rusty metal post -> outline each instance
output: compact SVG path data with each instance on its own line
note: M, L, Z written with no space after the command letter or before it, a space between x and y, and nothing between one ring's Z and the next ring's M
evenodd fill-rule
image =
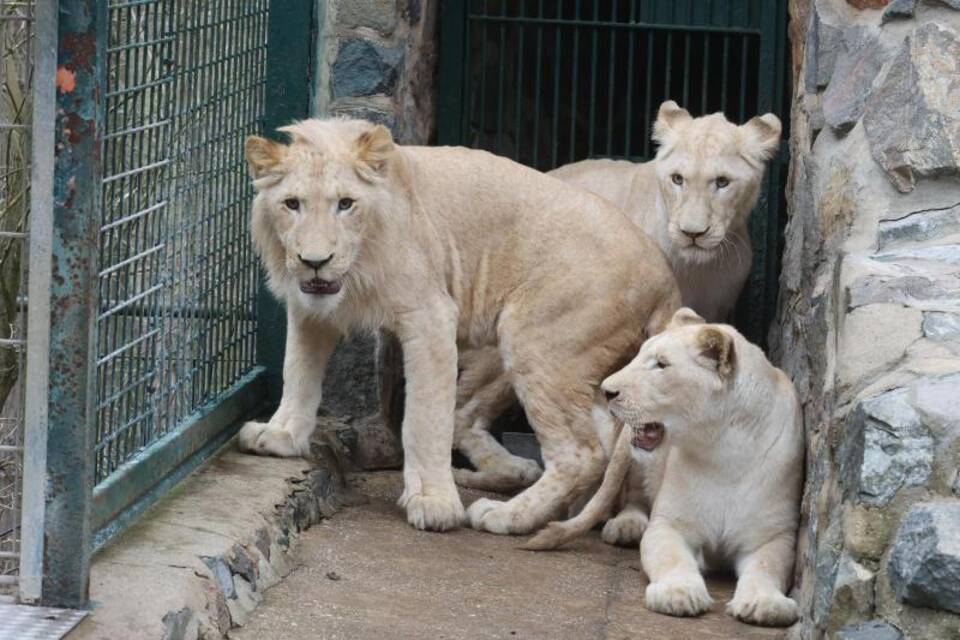
M106 0L60 0L57 51L53 220L50 296L51 319L45 532L42 604L82 608L88 600L90 544L90 512L93 478L91 447L95 426L94 348L96 332L98 226L100 209L102 170L101 147L105 73Z

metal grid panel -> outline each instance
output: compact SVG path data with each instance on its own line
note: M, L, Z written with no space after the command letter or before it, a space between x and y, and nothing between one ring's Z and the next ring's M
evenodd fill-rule
M0 591L16 582L20 544L20 504L22 484L23 404L23 382L25 375L25 309L29 204L30 148L30 119L32 104L33 1L1 0L0 5L0 50L3 86L0 91Z
M176 3L171 0L131 0L110 3L107 54L107 95L104 146L103 215L100 237L100 314L98 320L96 479L98 483L237 381L255 365L257 265L248 238L247 208L252 195L242 156L243 137L261 130L264 89L268 0L230 0L214 3Z

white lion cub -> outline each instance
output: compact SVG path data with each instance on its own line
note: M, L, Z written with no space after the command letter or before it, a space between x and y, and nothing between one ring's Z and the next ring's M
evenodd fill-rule
M586 160L559 167L548 174L605 198L625 212L630 219L655 240L668 259L680 286L683 304L690 307L711 322L725 322L734 307L751 268L752 252L747 226L748 217L756 203L763 179L765 164L777 151L781 132L781 121L772 113L755 117L741 126L730 123L721 112L694 119L673 100L661 104L654 127L654 139L660 144L655 159L645 163L599 159Z
M646 591L646 607L657 612L680 616L698 615L713 605L700 571L704 568L732 567L739 576L735 594L726 611L735 617L753 624L783 626L794 623L798 616L796 603L785 595L791 581L802 478L803 436L800 406L794 387L784 373L771 365L762 352L729 325L708 324L686 307L675 314L666 331L649 339L629 365L601 383L614 418L623 424L600 489L577 517L562 523L552 523L524 546L530 549L551 549L590 529L610 510L632 465L641 469L646 493L652 507L649 523L640 545L642 566L650 581Z

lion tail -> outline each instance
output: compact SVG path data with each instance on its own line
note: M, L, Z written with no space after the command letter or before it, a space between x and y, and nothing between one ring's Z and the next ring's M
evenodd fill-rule
M613 453L598 490L577 516L564 522L551 522L532 538L524 543L521 548L528 550L547 550L554 549L585 533L602 520L609 515L619 494L632 461L630 450L630 429L621 427L615 443Z

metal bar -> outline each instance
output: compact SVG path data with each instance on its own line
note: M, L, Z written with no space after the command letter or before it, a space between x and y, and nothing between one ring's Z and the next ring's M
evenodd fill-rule
M535 76L535 93L533 145L533 157L532 166L535 168L540 168L539 145L539 133L541 101L541 86L542 64L543 38L543 25L538 23L537 28L536 63ZM543 17L543 0L538 0L538 16ZM555 65L559 64L559 60L554 60Z
M616 32L612 30L609 34L610 40L609 48L608 91L607 126L606 155L612 155L612 148L614 121L614 103L615 75L616 59L615 52ZM613 0L612 4L611 17L615 19L617 2Z
M562 26L621 29L631 29L685 33L690 32L702 32L761 35L760 29L745 27L724 27L700 25L684 25L651 23L647 22L627 23L613 21L573 19L521 17L478 14L470 14L469 19L481 22L497 23L502 22L523 22L531 24L557 25Z
M106 4L98 0L59 0L57 75L72 77L72 90L62 86L56 101L55 147L58 151L53 174L53 230L51 238L50 323L57 328L50 333L50 385L48 410L47 470L50 480L47 487L44 526L46 541L41 601L48 606L84 607L88 597L90 541L89 509L92 495L93 467L89 453L95 426L95 390L94 347L97 301L96 273L98 224L101 200L103 113L106 29ZM37 301L31 298L31 311L37 310Z
M170 473L180 473L181 478L203 461L198 459L188 471L179 468L213 438L219 435L228 438L239 428L241 420L253 414L261 405L265 396L266 375L263 367L257 367L242 378L225 393L197 409L193 415L121 466L94 489L91 521L100 545L105 541L101 532L120 513L134 505L140 513L150 504L136 504L138 499ZM159 496L154 495L151 503Z
M589 112L588 127L588 158L593 156L595 132L595 125L597 73L597 61L598 29L595 27L591 29L591 55L590 78ZM594 22L598 22L599 8L599 3L594 3Z
M628 51L627 76L625 126L626 135L624 149L624 155L629 157L632 148L633 132L633 94L634 88L633 84L635 53L635 31L631 30L628 35ZM636 0L630 0L629 16L629 20L632 24L636 18Z
M646 35L647 48L646 63L646 75L644 122L646 129L644 133L644 158L648 160L651 156L651 151L650 147L652 131L651 111L652 103L652 81L653 73L652 69L653 59L653 33L649 31Z
M570 145L568 158L567 162L573 162L576 158L576 134L578 89L579 71L579 51L580 29L573 29L574 46L573 46L572 69L571 108L570 119ZM579 19L581 11L581 1L577 0L575 7L575 17ZM558 26L557 55L559 61L560 53L560 49L559 36L560 30ZM559 93L559 78L556 78L555 90ZM556 153L555 149L553 165L555 167L557 162ZM559 69L557 73L559 76Z
M523 59L524 37L524 29L523 24L518 24L517 28L518 32L517 43L517 60L516 69L517 75L515 101L515 123L514 160L518 162L520 158L521 140L522 133L521 124L521 120L523 96ZM520 5L522 14L525 7L525 0L521 0Z
M501 22L499 36L499 46L497 59L498 67L497 94L496 98L497 102L496 123L496 136L495 153L500 154L502 145L503 125L504 72L505 72L505 51L506 43L505 36L506 24ZM501 11L505 16L506 8L506 3L501 1Z

